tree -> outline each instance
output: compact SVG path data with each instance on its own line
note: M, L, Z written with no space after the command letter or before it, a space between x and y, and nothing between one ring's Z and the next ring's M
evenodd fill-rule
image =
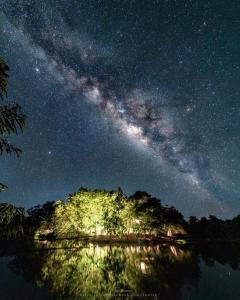
M121 219L119 215L122 208L122 204L124 197L120 191L114 192L115 191L109 192L102 190L95 190L93 191L84 189L80 189L77 193L75 193L69 197L67 204L69 211L69 217L71 214L71 220L75 220L74 222L75 226L74 231L79 231L79 227L84 232L91 234L97 235L106 234L110 235L115 234L120 232L122 228L122 224ZM76 226L78 224L78 229Z
M19 233L23 234L23 226L22 226L25 216L25 212L24 208L20 207L16 207L10 204L6 203L1 203L0 206L0 238L4 237L5 238L16 237Z
M9 68L2 58L0 58L0 97L3 103L0 107L0 155L3 155L4 153L8 154L15 153L18 157L22 151L17 147L16 147L10 143L8 139L10 135L19 133L19 131L22 131L25 124L25 116L22 112L21 106L16 103L10 103L6 101L7 97L8 77ZM0 192L6 188L5 184L0 183Z
M37 231L41 226L41 230L44 227L43 224L51 222L53 215L55 211L55 208L58 203L58 201L54 202L55 201L49 201L44 204L35 206L27 210L27 212L28 216L25 222L25 229L26 233L31 234L32 234Z
M162 221L163 225L162 230L162 234L166 235L169 237L177 236L181 236L186 234L185 227L186 225L183 216L176 208L172 206L173 207L164 207L162 215Z
M162 216L163 208L160 200L156 198L151 197L148 193L140 191L137 191L134 195L129 198L129 201L134 203L135 219L135 224L134 228L138 233L147 234L156 234L157 232L160 228L162 224Z

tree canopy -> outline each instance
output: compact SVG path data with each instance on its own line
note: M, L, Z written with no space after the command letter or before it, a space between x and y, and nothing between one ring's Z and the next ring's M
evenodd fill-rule
M167 236L170 229L172 233L171 236L185 233L184 227L185 225L182 215L174 208L168 208L162 205L161 201L144 192L138 192L129 198L123 194L121 190L114 191L96 190L90 190L81 188L79 191L69 196L66 202L60 201L39 207L30 211L30 216L37 226L37 235L46 235L50 233L57 237L65 237L86 235L116 237L125 237L129 238L139 236ZM42 219L36 220L36 215L40 215ZM42 218L44 215L49 217Z
M23 225L25 218L25 209L21 207L15 207L14 205L6 203L0 203L0 236L3 238L10 238L15 237L19 234L23 235Z

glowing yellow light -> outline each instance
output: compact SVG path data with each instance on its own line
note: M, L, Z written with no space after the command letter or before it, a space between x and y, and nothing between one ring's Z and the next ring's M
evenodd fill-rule
M140 267L142 272L145 273L146 273L146 266L145 262L140 262Z
M177 253L176 247L174 246L170 246L170 249L172 253L174 256L178 256Z

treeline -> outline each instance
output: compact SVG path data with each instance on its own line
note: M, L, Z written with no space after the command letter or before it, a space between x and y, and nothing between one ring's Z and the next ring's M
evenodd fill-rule
M204 239L235 240L240 239L240 215L237 216L230 220L222 220L216 217L217 216L210 215L209 218L204 217L198 220L196 217L190 217L188 224L187 230L190 237L194 239Z
M57 238L87 236L93 236L113 238L142 238L157 239L166 238L170 239L175 238L204 239L240 239L240 216L230 220L224 221L212 216L198 220L196 217L190 217L189 221L184 220L183 215L174 207L163 206L159 199L152 197L148 193L139 191L129 197L125 196L120 188L118 191L92 190L82 188L77 192L72 194L64 201L61 200L49 202L39 205L27 210L5 203L0 203L0 238L4 239L22 237L47 238Z

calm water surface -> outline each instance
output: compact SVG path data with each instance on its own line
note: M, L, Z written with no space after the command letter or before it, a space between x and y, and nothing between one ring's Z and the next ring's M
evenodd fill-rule
M60 241L35 243L26 247L10 245L5 247L1 246L0 269L0 299L15 299L19 300L24 299L162 299L173 300L190 299L195 300L210 299L214 300L219 299L240 300L240 245L211 245L200 247L180 247L165 245L148 246L140 245L104 245L88 244L84 245L80 242L72 241Z

